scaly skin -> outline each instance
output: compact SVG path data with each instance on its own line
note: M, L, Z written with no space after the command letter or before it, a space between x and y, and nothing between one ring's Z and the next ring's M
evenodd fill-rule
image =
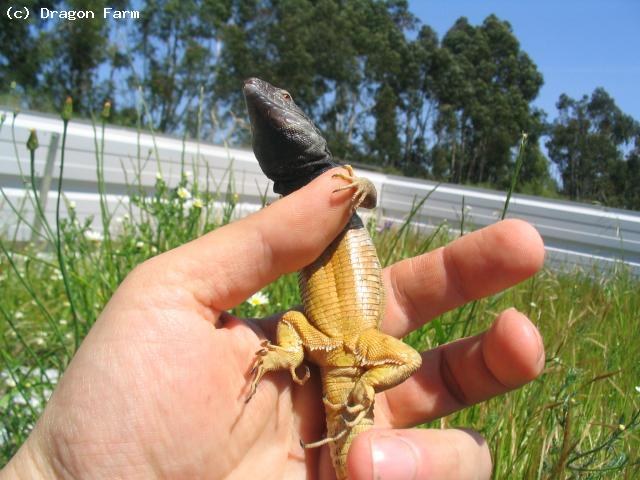
M288 369L296 383L302 384L308 379L309 369L302 379L295 374L305 359L319 366L322 379L328 436L324 439L304 446L311 449L328 443L338 480L347 479L346 462L349 448L355 436L373 426L374 394L401 383L420 367L421 357L416 351L396 338L381 333L379 329L385 305L381 269L374 245L355 210L359 206L373 208L377 202L375 188L368 180L355 177L352 168L346 165L346 174L335 174L349 183L338 190L353 190L353 216L346 227L317 260L300 271L299 282L304 312L290 311L284 314L278 324L276 345L265 341L256 357L248 402L266 372ZM245 82L245 95L250 114L254 138L254 150L263 169L275 182L275 191L286 194L305 184L328 168L335 166L322 137L308 118L299 110L288 93L256 78ZM282 156L271 150L282 148Z

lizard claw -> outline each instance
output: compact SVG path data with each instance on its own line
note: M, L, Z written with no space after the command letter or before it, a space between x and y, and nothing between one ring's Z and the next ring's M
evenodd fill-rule
M353 420L348 420L343 416L343 421L347 429L351 429L358 425L363 419L367 414L369 410L369 408L363 408Z
M332 175L332 178L340 178L349 182L349 184L332 191L334 193L346 190L355 189L351 199L352 207L354 211L361 206L365 208L374 208L377 203L377 193L373 184L365 178L359 178L355 176L353 169L350 165L346 165L343 167L347 170L347 174L337 173Z
M345 410L350 414L356 414L361 412L362 411L368 409L362 404L357 404L355 405L346 405Z
M255 365L252 369L251 373L253 374L253 378L247 398L245 399L245 403L249 402L256 392L257 388L257 385L261 379L265 372L265 370L262 364L261 359L256 359Z
M348 431L347 429L343 429L340 433L332 437L327 437L321 440L311 443L305 443L300 439L300 444L303 449L307 449L316 448L336 441L343 437Z
M345 408L344 404L336 403L331 402L327 397L325 393L322 398L322 401L326 408L330 410L335 412L336 411L343 410L341 409Z
M290 373L293 380L293 381L299 385L304 385L310 377L310 370L308 366L307 365L303 365L305 369L305 375L301 378L298 377L295 371L295 367L291 367L290 369Z
M264 358L274 346L267 340L263 340L261 343L262 348L255 353L256 356L250 372L253 377L251 384L249 394L245 400L245 404L249 402L256 392L257 388L257 385L266 372L264 365Z

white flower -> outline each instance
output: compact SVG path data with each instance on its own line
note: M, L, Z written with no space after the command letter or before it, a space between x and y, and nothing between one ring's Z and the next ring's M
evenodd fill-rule
M143 241L137 241L135 245L137 249L142 249L144 246L145 245Z
M185 174L185 176L190 177L193 175L193 172L189 171L186 171Z
M618 427L618 428L620 431L624 431L626 428L627 427L623 424L619 424Z
M635 386L635 390L639 393L640 393L640 386Z
M72 340L73 338L73 334L69 332L65 334L65 338L68 340Z
M151 253L155 254L159 251L158 250L155 246L151 246Z
M261 292L257 292L247 299L247 303L248 303L253 306L257 306L264 305L269 303L269 299L267 295Z
M24 318L24 314L22 312L18 311L16 313L15 311L14 317L16 320L20 320L20 319Z
M85 230L84 235L87 240L98 242L103 240L103 236L102 233L90 229L86 231Z
M53 253L45 252L40 251L42 252L37 252L35 256L40 260L47 261L53 261L54 259Z
M201 199L197 198L196 197L193 201L193 208L199 209L203 208L203 203Z
M537 304L534 302L530 302L529 306L530 305L533 308L537 308Z
M74 201L69 201L68 204L69 209L71 210L75 210L77 206L76 202Z
M41 407L41 403L40 399L34 396L27 399L21 394L17 394L12 397L13 403L19 405L27 405L27 402L32 407L38 411Z
M34 339L34 343L38 346L44 346L45 344L45 340L41 337L37 337Z
M11 377L9 377L5 379L5 385L10 388L15 388L16 386L16 384L13 378Z
M160 181L163 180L162 174L159 172L157 172L156 175L156 179Z
M191 194L188 190L183 187L179 187L176 192L178 196L179 197L184 200L191 198Z
M69 322L65 319L60 319L58 323L62 326L66 326L68 323Z
M59 378L60 374L59 370L53 368L49 368L44 370L44 372L49 381L53 383L56 383Z

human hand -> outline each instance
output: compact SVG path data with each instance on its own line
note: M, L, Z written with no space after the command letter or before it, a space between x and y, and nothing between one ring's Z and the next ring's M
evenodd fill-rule
M304 387L293 386L288 373L270 374L260 385L254 398L245 405L250 369L262 335L273 339L273 320L258 322L236 318L224 312L285 273L295 271L313 261L338 234L350 216L349 192L330 194L337 184L329 171L307 186L255 214L156 257L137 267L118 288L77 352L30 437L3 471L0 478L196 478L261 479L333 478L328 449L303 450L298 442L319 440L325 427L318 372ZM488 331L424 353L422 368L406 382L376 397L376 428L356 438L349 455L350 478L412 478L400 469L413 469L416 478L490 478L491 462L487 445L476 433L460 430L392 430L425 422L517 387L539 375L544 359L542 340L527 317L511 309L501 313ZM383 331L401 337L443 312L470 301L497 292L527 278L542 266L543 244L535 230L521 221L505 221L458 239L448 246L386 268L387 306Z

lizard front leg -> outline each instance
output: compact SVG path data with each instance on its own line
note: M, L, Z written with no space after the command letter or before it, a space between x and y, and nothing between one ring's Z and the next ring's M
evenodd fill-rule
M347 174L337 173L331 176L334 178L340 178L348 181L349 184L334 190L333 193L346 190L354 190L352 198L352 207L354 211L361 206L364 208L371 209L377 205L377 192L372 182L366 178L356 177L352 167L349 165L344 165L343 169L347 170Z
M305 316L300 311L290 311L285 313L278 323L277 328L277 344L271 344L268 340L262 343L263 348L257 352L252 371L253 377L246 403L250 400L255 393L259 382L266 373L279 370L289 370L293 381L301 386L308 380L310 374L309 369L305 364L306 372L302 378L297 376L296 370L302 363L304 359L304 348L306 347L312 350L320 348L328 350L337 345L336 341L328 337L311 325Z

